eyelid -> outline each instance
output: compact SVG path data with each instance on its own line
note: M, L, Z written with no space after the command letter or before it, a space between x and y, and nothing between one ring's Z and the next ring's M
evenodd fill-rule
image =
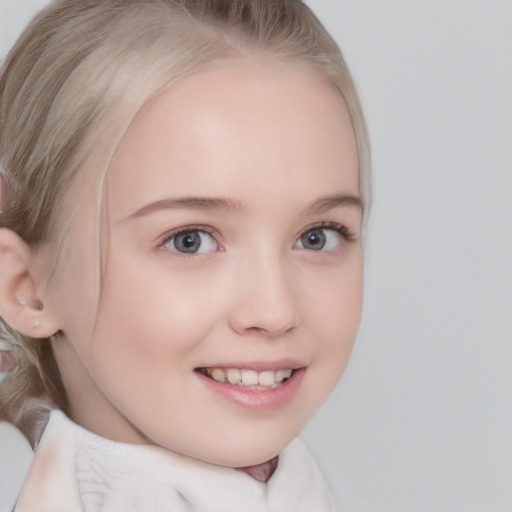
M294 242L293 249L315 254L332 255L337 254L345 248L357 240L358 236L353 234L345 224L331 221L323 221L311 225L303 229ZM314 231L320 231L324 232L325 242L321 247L316 248L306 246L303 240L303 237ZM333 236L337 240L333 241Z
M159 237L157 240L157 247L180 258L188 258L200 256L201 254L187 254L171 250L165 247L173 238L182 234L193 232L199 232L208 234L216 241L219 246L219 250L223 250L223 245L219 239L220 237L218 231L210 226L194 224L192 225L187 225L172 229ZM295 238L294 247L299 243L301 236L308 232L317 229L332 230L338 232L345 241L350 242L358 239L358 234L348 228L346 224L333 221L321 221L309 225L303 228Z
M317 229L321 229L337 231L344 238L348 241L351 241L357 239L357 234L352 231L347 225L339 222L331 221L323 221L314 223L302 229L296 238L296 243L300 238L301 236L310 231Z
M160 236L157 240L157 248L164 250L174 255L178 255L181 257L189 258L198 255L192 254L186 254L171 250L164 246L171 241L175 237L187 233L196 232L205 233L209 235L215 240L219 247L222 247L219 237L218 232L214 229L208 226L202 225L186 225L171 230Z

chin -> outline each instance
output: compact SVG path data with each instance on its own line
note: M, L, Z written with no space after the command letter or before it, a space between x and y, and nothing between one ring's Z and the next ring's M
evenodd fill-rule
M202 457L198 458L217 465L236 468L252 466L260 464L268 461L279 455L294 437L288 437L284 440L277 440L269 443L269 439L260 438L260 442L254 442L257 440L242 440L235 444L225 445L221 453L210 453L208 458Z
M276 450L274 451L270 451L263 453L244 453L239 456L216 458L211 461L206 461L218 465L235 468L240 468L254 466L268 461L279 455L282 450Z

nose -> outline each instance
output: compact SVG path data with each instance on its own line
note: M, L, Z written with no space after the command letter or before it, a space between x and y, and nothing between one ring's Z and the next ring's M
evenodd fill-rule
M235 291L229 316L229 321L232 329L240 334L259 334L271 338L276 338L298 327L301 322L297 287L294 285L290 270L285 263L276 258L271 261L267 257L266 261L253 261L237 268L237 278L234 285Z

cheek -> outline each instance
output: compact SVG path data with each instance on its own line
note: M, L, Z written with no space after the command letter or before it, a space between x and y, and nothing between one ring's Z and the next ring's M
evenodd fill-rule
M131 367L144 361L153 367L167 367L171 360L174 364L182 359L200 343L215 322L215 287L207 286L201 273L184 274L162 271L162 265L144 265L144 272L136 272L132 262L126 262L121 258L117 258L112 264L105 280L97 329L96 352L103 353L108 350L110 356L123 360Z
M349 265L335 271L330 275L326 276L322 286L317 287L314 296L310 296L309 311L317 332L316 339L318 346L318 356L330 370L336 380L341 376L350 356L360 323L362 310L363 290L363 261L362 254L358 252L353 258Z
M197 361L197 350L213 328L219 315L214 309L214 296L210 296L210 287L199 286L200 276L181 276L176 273L162 271L162 265L157 269L146 263L143 273L135 271L136 267L120 258L116 258L109 267L105 280L95 332L91 342L87 348L88 369L94 380L113 404L136 424L142 427L141 418L152 418L152 411L161 410L164 404L173 404L179 409L181 394L191 396L191 372Z

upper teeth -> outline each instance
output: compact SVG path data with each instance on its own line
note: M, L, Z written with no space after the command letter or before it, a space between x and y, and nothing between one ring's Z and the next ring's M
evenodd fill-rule
M258 371L249 369L227 368L207 368L205 372L210 377L219 382L224 383L228 382L235 385L251 387L259 386L270 387L275 387L284 380L290 377L292 373L292 369L286 369Z

